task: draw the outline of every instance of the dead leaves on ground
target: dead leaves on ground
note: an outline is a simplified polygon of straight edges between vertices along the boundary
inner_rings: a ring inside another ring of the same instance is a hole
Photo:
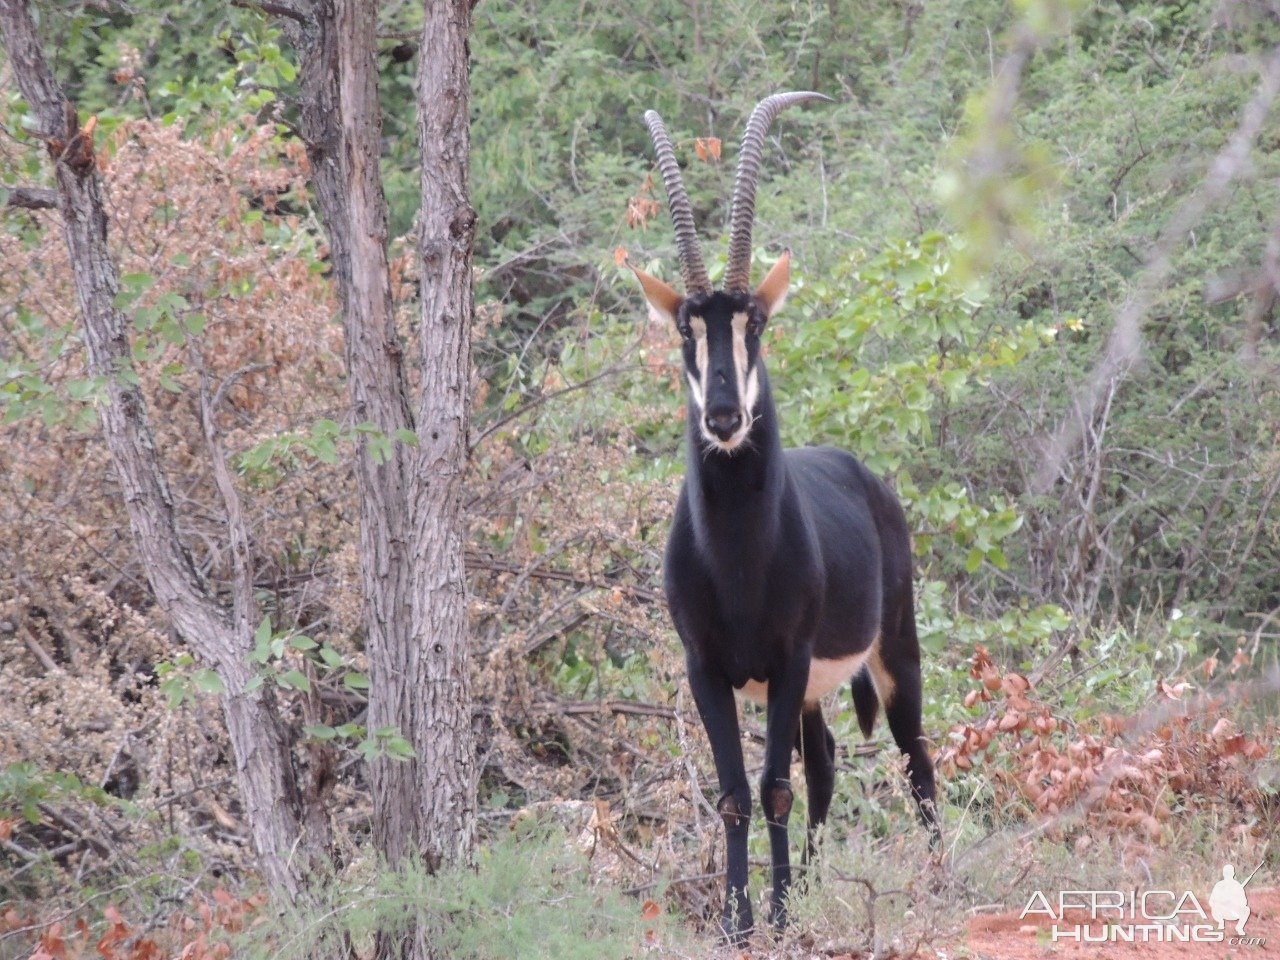
[[[1002,807],[1025,810],[1026,814],[1056,819],[1066,829],[1078,819],[1137,834],[1150,843],[1167,839],[1167,825],[1178,809],[1204,802],[1230,804],[1249,811],[1266,802],[1258,786],[1258,764],[1269,755],[1273,731],[1269,725],[1260,736],[1245,735],[1222,711],[1226,698],[1187,698],[1193,687],[1188,679],[1158,681],[1151,710],[1139,718],[1105,715],[1096,721],[1077,724],[1054,713],[1048,705],[1034,697],[1029,680],[1017,672],[1000,670],[985,647],[978,646],[971,660],[969,675],[978,684],[964,696],[965,708],[985,711],[980,719],[953,726],[937,759],[943,773],[950,776],[982,766]]]
[[[127,922],[118,906],[110,905],[105,908],[100,923],[92,926],[84,917],[76,918],[70,925],[62,919],[51,922],[10,909],[0,916],[0,936],[30,934],[35,946],[27,960],[80,960],[85,957],[106,960],[225,960],[231,956],[230,946],[220,939],[254,925],[267,899],[263,893],[240,899],[222,888],[216,888],[208,898],[196,894],[186,911],[176,912],[164,926],[142,921]]]

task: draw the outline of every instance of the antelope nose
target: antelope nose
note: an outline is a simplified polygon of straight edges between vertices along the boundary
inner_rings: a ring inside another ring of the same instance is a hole
[[[708,430],[721,440],[728,440],[738,430],[742,423],[742,416],[740,410],[709,412],[705,417],[705,423]]]

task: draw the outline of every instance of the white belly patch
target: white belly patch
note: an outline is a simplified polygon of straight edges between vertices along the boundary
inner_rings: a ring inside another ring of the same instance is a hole
[[[849,681],[861,668],[875,649],[874,644],[871,648],[847,657],[835,659],[814,659],[810,661],[809,676],[804,698],[806,704],[816,702]],[[767,681],[748,680],[744,686],[735,690],[740,696],[760,704],[767,704],[768,685]]]

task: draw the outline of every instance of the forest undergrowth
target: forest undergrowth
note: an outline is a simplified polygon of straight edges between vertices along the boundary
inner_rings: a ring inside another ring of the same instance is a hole
[[[792,928],[751,948],[771,957],[926,956],[961,943],[970,912],[1071,885],[1202,887],[1227,862],[1262,866],[1262,884],[1278,883],[1280,519],[1280,334],[1258,272],[1273,260],[1279,126],[1269,120],[1251,165],[1195,230],[1145,324],[1145,362],[1086,418],[1074,400],[1162,229],[1231,135],[1256,78],[1244,65],[1274,42],[1275,25],[1247,3],[1094,4],[1037,53],[1023,88],[1007,189],[986,193],[970,153],[991,120],[985,100],[1007,6],[994,0],[931,4],[749,4],[747,34],[700,19],[698,56],[658,30],[637,47],[637,12],[611,4],[478,7],[475,158],[479,214],[467,546],[481,850],[476,869],[431,876],[385,870],[371,860],[368,761],[407,749],[397,729],[368,727],[353,450],[358,440],[384,450],[399,442],[351,416],[326,245],[308,190],[308,158],[273,98],[294,69],[263,19],[195,3],[188,15],[217,22],[221,44],[176,59],[140,16],[116,14],[65,41],[82,107],[100,113],[98,153],[142,388],[200,574],[225,596],[233,564],[196,398],[211,387],[252,537],[256,679],[302,739],[301,767],[322,790],[335,826],[334,867],[309,900],[282,914],[258,878],[218,701],[221,682],[180,643],[148,591],[95,414],[105,385],[86,371],[67,254],[50,210],[5,209],[0,247],[0,960],[309,957],[337,943],[366,956],[375,933],[428,906],[454,956],[513,956],[532,943],[546,956],[709,956],[720,904],[722,839],[713,766],[661,594],[661,556],[682,468],[683,386],[673,333],[644,318],[624,260],[670,276],[666,232],[637,109],[658,104],[671,121],[705,233],[718,230],[740,97],[719,87],[719,44],[741,58],[744,90],[794,81],[843,93],[829,114],[798,112],[778,134],[761,198],[762,265],[785,246],[796,250],[796,287],[765,342],[787,442],[843,445],[893,482],[913,522],[928,734],[939,769],[945,844],[935,856],[913,815],[899,756],[883,723],[864,741],[845,691],[824,705],[838,743],[836,795],[819,854],[793,898]],[[0,170],[8,180],[47,174],[23,132],[22,102],[0,89]],[[386,139],[393,226],[407,232],[405,138],[389,46]],[[418,284],[407,235],[390,243],[399,332],[413,338]],[[1035,486],[1046,437],[1062,422],[1080,430],[1054,484]],[[743,732],[752,782],[759,776],[764,716],[744,706]],[[768,848],[752,831],[752,894],[764,896]],[[556,134],[533,145],[512,132],[533,119]],[[800,796],[791,822],[797,851],[806,810]],[[946,185],[967,187],[959,222]]]

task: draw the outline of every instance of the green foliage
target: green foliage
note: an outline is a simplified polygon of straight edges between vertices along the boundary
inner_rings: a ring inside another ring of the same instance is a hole
[[[554,449],[586,424],[633,447],[637,479],[678,473],[673,393],[659,377],[674,355],[647,339],[635,350],[639,309],[630,283],[611,285],[615,245],[660,276],[672,267],[665,212],[641,228],[624,221],[629,197],[662,199],[640,113],[656,106],[671,127],[715,273],[740,121],[761,90],[809,87],[837,94],[838,104],[788,113],[775,128],[759,196],[758,247],[791,246],[803,279],[770,344],[788,441],[846,445],[895,481],[910,510],[924,573],[977,602],[992,623],[1006,610],[1057,602],[1086,618],[1203,600],[1205,620],[1223,623],[1213,642],[1273,605],[1280,518],[1259,508],[1275,466],[1268,458],[1280,419],[1280,390],[1242,360],[1240,322],[1248,294],[1205,296],[1259,262],[1280,201],[1271,122],[1247,179],[1198,226],[1148,326],[1147,365],[1116,399],[1107,428],[1106,470],[1086,517],[1072,501],[1027,497],[1024,475],[1093,363],[1146,250],[1229,136],[1255,79],[1236,66],[1280,39],[1274,20],[1242,7],[1223,19],[1214,0],[1179,3],[1059,0],[951,0],[923,5],[750,1],[728,17],[674,0],[635,9],[597,2],[478,6],[473,44],[473,184],[482,293],[502,298],[502,322],[488,325],[475,356],[490,393],[476,411],[480,426],[514,415],[507,435],[531,458]],[[206,0],[176,8],[144,0],[125,8],[44,8],[42,30],[58,38],[59,68],[82,112],[100,114],[102,131],[130,116],[158,115],[200,136],[242,112],[290,120],[298,70],[273,18]],[[388,188],[396,231],[408,230],[417,201],[412,61],[390,56],[390,41],[380,57]],[[241,453],[239,467],[265,489],[313,459],[332,464],[354,440],[382,461],[400,438],[323,419],[304,432],[274,436]],[[2,416],[87,427],[104,384],[91,378],[53,389],[36,363],[8,352],[0,374]],[[120,300],[135,314],[136,360],[148,363],[203,325],[191,289],[154,297],[145,275],[126,277]],[[54,353],[78,348],[73,331],[49,329],[21,307],[14,322],[45,339]],[[422,12],[411,5],[386,8],[382,33],[412,36]],[[1053,537],[1083,522],[1109,539],[1070,554]],[[6,180],[38,176],[38,149],[0,157]],[[1004,99],[992,68],[1011,55],[1022,62],[1015,100]],[[725,138],[725,163],[696,160],[690,140],[709,135]],[[545,397],[606,372],[618,368],[554,408]],[[1095,590],[1081,586],[1107,557],[1124,558]],[[25,138],[24,105],[9,94],[14,136]],[[1274,321],[1263,318],[1262,360],[1275,355]],[[284,229],[315,246],[315,221]],[[177,390],[181,367],[161,370],[161,384]]]
[[[128,807],[127,802],[109,795],[101,788],[85,783],[74,773],[44,770],[29,762],[12,762],[0,769],[0,821],[20,815],[28,824],[38,824],[42,821],[41,804],[75,800],[100,805],[114,805]]]
[[[366,674],[354,668],[349,659],[326,642],[319,642],[309,636],[291,631],[274,631],[270,617],[264,617],[256,629],[250,661],[258,666],[244,689],[250,694],[269,684],[281,690],[311,694],[313,676],[329,682],[339,682],[349,692],[361,697],[369,688],[369,680]],[[304,728],[304,732],[318,741],[334,741],[356,751],[367,760],[382,757],[405,761],[416,756],[412,746],[396,726],[384,726],[371,731],[359,723],[349,722],[336,726],[315,723]]]
[[[279,483],[284,476],[299,469],[305,456],[326,464],[336,464],[344,452],[342,448],[364,444],[375,463],[384,464],[392,455],[395,445],[418,446],[418,436],[410,430],[400,429],[391,437],[367,421],[348,429],[331,419],[325,418],[315,422],[306,432],[284,433],[261,441],[238,455],[237,466],[240,472],[258,486],[270,487]]]
[[[0,423],[8,424],[30,417],[38,418],[46,427],[65,426],[76,431],[90,430],[97,421],[93,405],[105,390],[105,381],[99,377],[71,378],[57,385],[49,381],[48,371],[78,351],[80,344],[75,325],[53,323],[21,304],[12,307],[12,319],[16,332],[29,343],[39,346],[29,356],[18,350],[0,352]]]
[[[980,505],[959,482],[948,479],[947,465],[937,452],[939,430],[953,429],[954,410],[967,396],[1053,339],[1054,329],[1025,322],[1007,328],[983,314],[983,294],[957,281],[951,242],[933,232],[913,241],[894,244],[872,258],[857,253],[827,279],[799,284],[785,332],[777,333],[770,355],[779,383],[779,405],[787,438],[794,443],[827,443],[854,451],[873,471],[896,476],[899,490],[912,516],[918,552],[935,560],[941,572],[974,572],[985,560],[1002,569],[1009,564],[1000,544],[1021,527],[1021,518],[1009,499],[997,496]]]
[[[294,79],[297,66],[281,53],[277,25],[250,10],[211,0],[198,0],[180,7],[151,2],[106,8],[43,4],[38,7],[46,48],[59,51],[57,66],[71,96],[84,110],[104,117],[103,129],[110,129],[112,119],[146,112],[169,121],[218,122],[272,102],[275,88]]]
[[[527,820],[482,849],[475,868],[457,867],[432,875],[412,865],[339,879],[319,889],[311,906],[288,911],[274,921],[255,925],[234,944],[237,957],[289,960],[311,958],[344,943],[368,944],[376,932],[391,937],[428,917],[433,947],[441,954],[459,960],[494,960],[511,957],[560,960],[634,957],[644,949],[650,930],[667,945],[679,934],[669,918],[644,919],[640,904],[609,885],[596,885],[590,880],[586,856],[567,841],[559,828]]]
[[[647,657],[637,653],[628,655],[620,653],[610,654],[607,650],[603,659],[584,656],[571,637],[560,659],[554,678],[556,687],[567,696],[578,699],[588,699],[611,696],[644,701],[653,688]]]
[[[196,660],[189,654],[180,654],[173,662],[165,661],[157,663],[155,668],[161,692],[165,695],[170,709],[176,709],[198,693],[220,695],[226,692],[225,685],[215,670],[205,668],[193,669]]]

